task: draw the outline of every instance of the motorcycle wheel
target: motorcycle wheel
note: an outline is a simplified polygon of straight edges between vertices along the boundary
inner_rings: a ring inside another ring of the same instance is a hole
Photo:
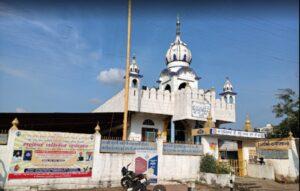
[[[133,191],[147,191],[146,186],[147,185],[141,184],[137,185],[133,188]]]
[[[121,180],[121,186],[125,189],[129,188],[131,185],[131,181],[129,177],[123,177]]]
[[[166,190],[165,186],[161,185],[156,185],[155,187],[154,185],[153,191],[166,191]]]

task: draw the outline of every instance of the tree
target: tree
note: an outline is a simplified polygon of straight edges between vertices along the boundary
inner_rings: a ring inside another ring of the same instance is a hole
[[[277,118],[283,118],[283,119],[278,125],[274,127],[274,130],[270,137],[288,137],[290,131],[292,132],[294,137],[299,137],[299,96],[297,96],[295,92],[291,89],[287,88],[288,89],[279,89],[279,93],[275,95],[277,96],[276,97],[279,101],[280,102],[273,106],[273,112]]]

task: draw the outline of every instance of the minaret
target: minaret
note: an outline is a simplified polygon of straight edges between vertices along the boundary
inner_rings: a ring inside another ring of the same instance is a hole
[[[134,88],[140,88],[140,81],[143,76],[139,74],[139,68],[136,62],[136,59],[135,54],[132,58],[131,65],[130,63],[129,78],[129,87]]]
[[[218,95],[221,95],[223,99],[224,99],[226,103],[231,104],[235,104],[235,96],[238,94],[233,91],[233,87],[228,77],[226,77],[226,80],[223,87],[223,92]]]
[[[250,115],[247,115],[245,123],[244,130],[248,132],[252,131],[252,127],[251,122],[249,116]]]

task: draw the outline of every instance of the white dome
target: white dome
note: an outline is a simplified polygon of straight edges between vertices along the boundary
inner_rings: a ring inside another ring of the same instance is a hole
[[[166,63],[168,66],[169,67],[188,66],[191,62],[192,60],[192,56],[191,51],[190,51],[185,43],[181,41],[180,36],[180,24],[179,20],[177,20],[176,27],[176,37],[175,42],[172,43],[167,51],[166,56]]]
[[[139,74],[139,68],[136,62],[136,58],[137,57],[133,56],[132,61],[130,65],[130,73],[133,74]]]
[[[168,65],[170,62],[179,61],[190,63],[192,59],[191,51],[187,48],[186,44],[184,43],[179,39],[178,40],[176,39],[177,41],[171,44],[171,45],[166,54],[166,61]]]
[[[230,81],[229,82],[229,78],[226,78],[226,80],[223,87],[223,92],[232,92],[233,91],[233,87]]]

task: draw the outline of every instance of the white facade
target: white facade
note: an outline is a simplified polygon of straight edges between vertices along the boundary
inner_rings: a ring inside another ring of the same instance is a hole
[[[190,66],[192,61],[192,55],[186,44],[180,39],[180,22],[177,20],[176,38],[167,51],[166,56],[166,68],[160,74],[158,81],[158,88],[141,88],[141,77],[139,68],[134,57],[130,66],[130,70],[129,107],[129,111],[135,113],[131,115],[130,124],[131,132],[128,133],[131,138],[135,140],[141,138],[141,122],[150,116],[147,115],[152,113],[152,119],[157,121],[154,127],[158,130],[163,131],[162,122],[168,117],[171,122],[172,133],[173,138],[176,127],[173,127],[173,122],[178,121],[184,121],[187,130],[195,127],[196,121],[201,124],[205,122],[210,112],[217,127],[221,124],[226,123],[232,123],[236,121],[235,106],[235,97],[236,93],[233,92],[233,87],[228,78],[226,80],[222,91],[218,99],[214,88],[207,90],[199,88],[199,82],[200,78]],[[94,112],[107,113],[117,112],[121,114],[124,110],[124,90],[122,90],[94,111]]]

